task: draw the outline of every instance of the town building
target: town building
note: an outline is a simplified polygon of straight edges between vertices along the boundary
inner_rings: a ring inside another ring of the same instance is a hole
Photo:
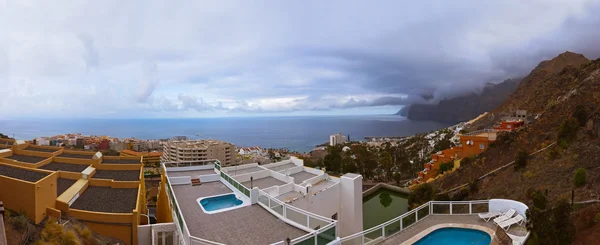
[[[127,149],[127,143],[126,143],[122,141],[114,141],[109,143],[109,149],[115,151],[119,152],[123,150]]]
[[[159,166],[160,160],[161,162],[162,152],[139,152],[125,149],[120,151],[120,156],[127,157],[142,157],[142,161],[145,167],[152,167]]]
[[[165,162],[201,161],[202,160],[218,159],[225,166],[233,164],[235,159],[235,147],[233,144],[217,140],[190,140],[180,141],[175,140],[171,141],[163,142],[163,152],[162,161]]]
[[[346,142],[346,138],[341,133],[337,133],[339,134],[330,135],[329,140],[329,145],[332,146],[338,145],[340,144],[344,144]]]

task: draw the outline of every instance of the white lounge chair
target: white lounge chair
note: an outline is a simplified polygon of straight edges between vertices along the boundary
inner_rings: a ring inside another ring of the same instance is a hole
[[[510,219],[516,212],[514,209],[510,209],[505,213],[498,217],[494,219],[494,222],[497,224],[503,221]]]
[[[499,226],[506,231],[512,226],[512,225],[517,224],[521,225],[524,221],[525,220],[524,217],[518,214],[516,216],[507,220],[498,223]]]
[[[487,222],[491,220],[491,219],[496,217],[502,214],[501,212],[490,212],[486,213],[478,214],[479,217],[483,219]]]

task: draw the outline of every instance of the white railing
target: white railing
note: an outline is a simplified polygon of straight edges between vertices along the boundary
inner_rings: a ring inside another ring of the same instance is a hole
[[[291,244],[326,244],[336,240],[337,236],[337,221],[332,219],[321,216],[298,208],[285,203],[267,194],[267,193],[259,189],[258,204],[274,215],[291,225],[310,233],[294,239]],[[285,244],[285,242],[283,241],[273,244]]]
[[[176,161],[164,162],[160,163],[168,167],[184,167],[197,166],[201,166],[211,164],[218,162],[218,160],[216,159],[208,159],[210,160],[206,160],[186,161]]]
[[[184,217],[179,209],[178,203],[173,192],[173,188],[168,177],[167,180],[167,195],[170,202],[172,208],[172,212],[173,222],[176,225],[179,242],[180,245],[223,245],[220,243],[218,243],[207,240],[192,236],[191,235],[184,219]],[[166,171],[166,168],[163,164],[163,171]]]
[[[480,200],[478,201],[430,201],[416,208],[393,219],[374,227],[342,238],[336,244],[374,244],[382,241],[391,236],[401,232],[415,224],[430,215],[459,215],[485,213],[489,211],[489,200]]]

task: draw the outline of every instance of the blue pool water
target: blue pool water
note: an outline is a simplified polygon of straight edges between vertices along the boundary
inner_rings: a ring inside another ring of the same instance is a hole
[[[443,228],[434,231],[418,241],[413,245],[489,245],[491,242],[491,237],[486,233],[482,231],[470,229],[456,228]]]
[[[235,194],[229,194],[227,195],[207,198],[200,200],[200,203],[204,209],[204,210],[209,211],[214,211],[226,208],[234,207],[240,205],[244,202],[235,196]]]

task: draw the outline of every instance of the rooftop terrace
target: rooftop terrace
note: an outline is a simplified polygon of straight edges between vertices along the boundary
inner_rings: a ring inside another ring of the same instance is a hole
[[[92,159],[92,155],[89,155],[75,154],[64,153],[57,156],[58,157],[70,158],[87,159]]]
[[[288,237],[292,239],[303,235],[307,233],[290,225],[280,220],[257,204],[219,213],[211,214],[205,214],[196,200],[201,197],[222,194],[231,193],[232,191],[220,182],[208,182],[199,186],[183,185],[172,186],[178,203],[191,235],[197,237],[208,240],[226,244],[269,244],[281,241]]]
[[[140,164],[140,159],[103,159],[102,164]]]
[[[303,171],[290,175],[290,177],[293,177],[296,184],[299,184],[306,180],[317,176],[317,175],[304,171]]]
[[[0,165],[0,175],[13,178],[31,182],[36,182],[40,180],[49,175],[49,173],[44,173],[26,169],[22,168],[14,167],[6,165]]]
[[[274,171],[279,171],[295,167],[296,166],[295,164],[290,162],[291,163],[284,164],[279,166],[269,167],[267,168]]]
[[[96,170],[96,173],[90,178],[101,179],[112,179],[118,181],[138,181],[140,176],[140,171],[138,170]]]
[[[84,210],[97,212],[120,213],[131,213],[136,207],[138,188],[115,188],[105,187],[89,186],[77,199],[71,206],[72,209]]]
[[[244,185],[248,188],[254,187],[258,187],[260,189],[264,189],[273,186],[286,184],[285,182],[281,181],[270,176],[267,177],[259,179],[255,179],[251,182],[251,181],[244,182],[240,184]]]
[[[234,166],[235,167],[228,167],[231,168],[227,170],[227,173],[233,176],[238,175],[261,171],[263,171],[266,169],[257,166],[253,167],[239,169]]]
[[[168,171],[167,169],[167,175],[170,177],[175,177],[188,176],[192,177],[200,175],[216,174],[214,169],[209,169],[207,170],[203,170],[183,171]]]
[[[30,156],[14,154],[12,156],[6,157],[4,158],[9,159],[19,161],[19,162],[30,163],[34,164],[47,159],[48,158],[34,156]]]
[[[59,196],[76,182],[76,180],[67,179],[63,178],[58,178],[57,181],[57,196]]]
[[[52,162],[48,164],[40,167],[40,169],[42,169],[54,171],[63,171],[80,173],[88,167],[88,165],[71,164],[55,162]]]
[[[42,148],[27,147],[27,148],[23,149],[26,150],[30,151],[45,152],[52,153],[58,151],[58,149]]]

